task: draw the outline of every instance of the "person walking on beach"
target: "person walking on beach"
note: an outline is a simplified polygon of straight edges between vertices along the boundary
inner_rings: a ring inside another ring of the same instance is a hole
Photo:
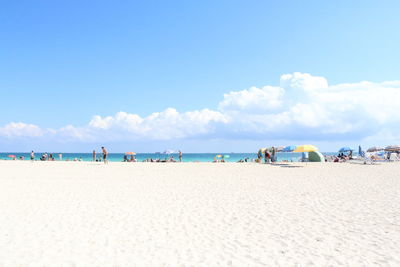
[[[183,154],[182,156],[182,151],[179,150],[179,161],[182,162],[182,158]]]
[[[103,159],[105,164],[108,164],[108,162],[107,158],[108,154],[107,150],[103,147],[101,147],[103,155]]]
[[[97,151],[93,150],[92,157],[92,161],[95,162],[97,158],[96,157],[96,152]]]
[[[32,162],[33,161],[35,160],[35,155],[33,149],[30,154],[30,158]]]

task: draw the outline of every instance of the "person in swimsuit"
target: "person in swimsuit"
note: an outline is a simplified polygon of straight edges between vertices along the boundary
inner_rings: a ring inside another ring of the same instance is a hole
[[[34,151],[31,151],[30,156],[31,161],[34,161],[35,157]]]
[[[107,158],[108,154],[107,150],[103,147],[101,147],[103,155],[103,159],[105,164],[108,164],[108,162]]]

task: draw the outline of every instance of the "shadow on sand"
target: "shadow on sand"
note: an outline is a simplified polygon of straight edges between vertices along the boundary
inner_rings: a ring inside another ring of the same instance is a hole
[[[305,166],[301,166],[285,163],[274,163],[269,165],[274,166],[285,168],[301,168]]]

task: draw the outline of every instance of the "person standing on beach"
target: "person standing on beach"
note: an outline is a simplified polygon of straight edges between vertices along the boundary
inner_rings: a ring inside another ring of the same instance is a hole
[[[32,162],[33,161],[35,160],[35,155],[33,149],[30,154],[30,158]]]
[[[179,150],[179,161],[182,162],[182,158],[183,154],[182,156],[182,151]]]
[[[265,158],[265,163],[270,163],[270,158],[271,156],[268,150],[269,149],[265,149],[265,154],[264,152]]]
[[[103,159],[105,164],[108,164],[108,162],[107,158],[108,154],[107,150],[103,147],[101,147],[103,155]]]
[[[96,152],[97,151],[93,150],[92,157],[92,161],[95,162],[97,158],[96,157]]]
[[[275,147],[272,147],[271,160],[272,163],[276,162],[275,161],[276,152]]]

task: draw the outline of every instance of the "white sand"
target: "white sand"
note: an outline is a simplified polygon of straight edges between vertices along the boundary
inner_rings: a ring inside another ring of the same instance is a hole
[[[152,163],[112,163],[107,166],[96,163],[72,162],[26,162],[0,161],[0,266],[40,266],[44,265],[51,266],[341,266],[400,266],[400,164],[393,163],[374,166],[343,164],[312,164],[299,168],[293,168],[252,164],[172,163],[168,164]]]

